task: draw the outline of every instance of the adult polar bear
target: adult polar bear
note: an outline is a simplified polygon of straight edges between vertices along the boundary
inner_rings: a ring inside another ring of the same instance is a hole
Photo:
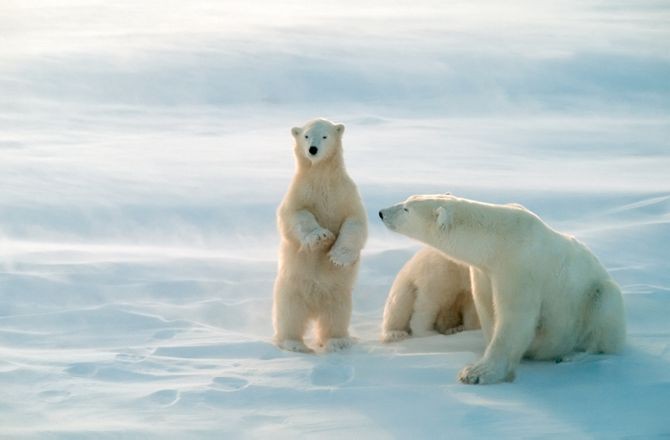
[[[388,228],[433,246],[453,258],[471,266],[471,281],[475,303],[487,344],[483,357],[474,364],[462,369],[459,375],[460,382],[472,384],[493,383],[513,379],[515,369],[523,356],[536,359],[559,359],[576,351],[611,353],[621,349],[626,336],[622,296],[619,288],[593,254],[576,239],[553,230],[534,214],[519,205],[496,205],[477,202],[448,195],[411,196],[404,202],[380,211],[380,216]]]
[[[292,133],[295,139],[294,153],[296,161],[296,172],[287,193],[278,209],[277,218],[281,239],[278,272],[274,287],[273,320],[276,344],[287,351],[312,352],[304,343],[303,339],[309,320],[317,320],[317,342],[328,351],[340,350],[349,346],[352,341],[349,337],[348,330],[352,307],[352,291],[358,270],[360,252],[367,238],[367,217],[355,184],[345,171],[341,141],[345,126],[322,119],[309,121],[304,127],[293,128]]]

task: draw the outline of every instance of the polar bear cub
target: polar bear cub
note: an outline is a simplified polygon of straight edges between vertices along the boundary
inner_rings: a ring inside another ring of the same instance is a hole
[[[417,252],[400,270],[393,283],[385,305],[382,329],[382,342],[400,341],[410,335],[420,337],[432,334],[436,331],[445,334],[452,334],[460,331],[480,328],[470,288],[469,268],[450,259],[443,253],[430,247],[425,247]]]
[[[359,267],[359,256],[367,237],[367,217],[356,186],[345,170],[342,147],[343,125],[316,118],[303,126],[292,129],[296,167],[295,174],[287,192],[277,211],[277,219],[281,240],[279,254],[278,273],[274,287],[273,309],[274,341],[281,348],[292,351],[311,352],[303,340],[309,321],[316,321],[317,342],[328,351],[347,348],[352,342],[348,332],[352,306],[352,291]]]
[[[380,211],[380,215],[388,228],[437,248],[455,260],[470,265],[473,297],[487,344],[483,357],[473,364],[462,369],[459,375],[460,382],[472,384],[493,383],[513,379],[515,370],[523,356],[536,359],[560,359],[577,351],[593,353],[614,353],[622,348],[625,338],[625,324],[622,294],[619,287],[588,248],[574,238],[551,229],[538,216],[518,205],[498,205],[482,203],[447,195],[410,196],[406,201]]]

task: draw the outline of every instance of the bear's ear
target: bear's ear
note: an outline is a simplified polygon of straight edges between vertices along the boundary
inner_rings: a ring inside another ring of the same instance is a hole
[[[337,132],[340,138],[341,138],[345,130],[345,126],[342,124],[338,124],[336,125],[335,126],[336,132]]]
[[[453,220],[453,216],[451,212],[446,208],[442,206],[436,208],[434,212],[436,219],[436,223],[439,228],[444,231],[448,231],[451,226]]]
[[[298,137],[301,133],[302,129],[299,127],[293,127],[291,130],[293,137],[297,139]]]

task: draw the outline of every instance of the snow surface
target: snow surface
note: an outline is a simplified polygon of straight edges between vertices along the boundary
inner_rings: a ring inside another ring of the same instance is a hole
[[[41,438],[368,438],[649,438],[670,436],[670,107],[670,7],[666,1],[377,1],[305,2],[307,1],[28,1],[0,2],[0,438]],[[446,192],[493,202],[520,202],[541,215],[548,223],[587,242],[624,288],[629,341],[622,356],[592,356],[573,363],[522,362],[514,383],[491,386],[467,386],[456,383],[457,370],[480,355],[485,346],[480,331],[416,339],[385,346],[378,341],[384,298],[397,271],[419,246],[382,228],[375,212],[414,193]],[[294,170],[289,129],[317,115],[346,123],[345,159],[369,210],[370,234],[356,290],[351,332],[360,340],[351,351],[335,354],[302,355],[278,351],[271,343],[271,294],[278,242],[274,213]]]

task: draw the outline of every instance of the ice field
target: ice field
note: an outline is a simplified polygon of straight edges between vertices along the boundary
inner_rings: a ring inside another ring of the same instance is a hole
[[[43,0],[0,3],[0,439],[419,438],[664,438],[670,436],[670,143],[670,5],[660,1],[474,2],[444,1],[272,2]],[[446,192],[487,202],[521,202],[558,230],[575,235],[593,250],[623,288],[628,324],[627,348],[617,356],[591,356],[573,363],[523,362],[513,383],[470,387],[457,382],[456,373],[484,351],[481,331],[413,339],[389,345],[378,342],[383,306],[396,272],[420,246],[383,228],[376,211],[412,194]],[[294,171],[290,128],[319,115],[345,124],[344,158],[368,209],[370,234],[355,292],[351,331],[359,343],[343,353],[306,355],[284,352],[273,347],[270,315],[278,245],[274,214]]]

